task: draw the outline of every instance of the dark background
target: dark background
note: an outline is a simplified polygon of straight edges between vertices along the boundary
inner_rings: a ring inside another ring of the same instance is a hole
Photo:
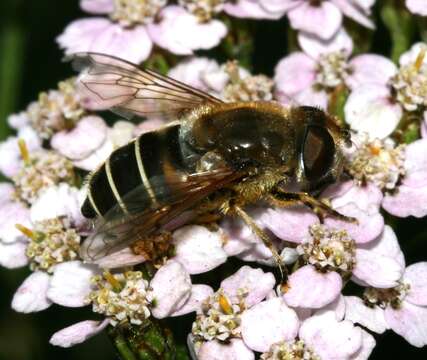
[[[61,62],[62,54],[55,43],[55,39],[71,21],[85,15],[78,9],[78,1],[68,0],[57,1],[51,0],[0,0],[0,140],[4,139],[9,133],[6,122],[7,115],[24,109],[30,101],[35,100],[40,91],[55,88],[58,81],[72,75],[69,65]],[[49,337],[56,331],[81,320],[95,319],[94,314],[88,309],[71,309],[54,306],[40,313],[30,314],[20,314],[10,310],[10,303],[15,290],[30,273],[27,269],[15,270],[11,271],[0,267],[0,359],[17,360],[79,359],[83,360],[97,358],[106,360],[115,358],[112,346],[105,334],[98,335],[85,343],[69,349],[61,349],[48,344]],[[255,41],[256,56],[254,60],[254,73],[261,72],[271,75],[278,60],[286,53],[286,38],[283,34],[283,29],[288,26],[285,19],[279,22],[249,22],[249,26],[255,26],[259,34]],[[427,260],[427,231],[426,220],[410,219],[394,221],[393,225],[401,242],[408,264]],[[376,338],[379,343],[370,359],[402,358],[426,359],[427,351],[411,347],[401,338],[388,331],[387,334]],[[374,38],[375,49],[387,55],[389,38],[381,25]],[[279,47],[271,44],[284,44]]]

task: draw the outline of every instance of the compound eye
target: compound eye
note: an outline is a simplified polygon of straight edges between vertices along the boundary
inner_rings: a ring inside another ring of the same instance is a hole
[[[335,145],[332,137],[326,128],[318,126],[309,126],[306,131],[303,146],[303,162],[305,175],[309,181],[313,181],[318,180],[328,173],[333,163],[335,154]]]

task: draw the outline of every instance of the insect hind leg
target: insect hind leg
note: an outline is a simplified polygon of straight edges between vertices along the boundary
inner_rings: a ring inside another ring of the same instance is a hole
[[[252,231],[264,244],[272,253],[274,259],[279,269],[281,276],[282,281],[286,280],[287,274],[287,270],[285,265],[279,253],[278,252],[276,247],[270,238],[255,222],[240,206],[234,206],[229,210],[233,213],[242,219],[245,223]]]

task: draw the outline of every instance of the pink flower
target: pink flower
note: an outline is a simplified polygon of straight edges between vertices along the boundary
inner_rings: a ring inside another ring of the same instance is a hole
[[[140,272],[132,271],[95,277],[100,271],[95,268],[85,276],[70,267],[82,266],[72,262],[61,264],[60,269],[56,271],[51,281],[48,297],[58,303],[65,306],[83,306],[91,303],[94,311],[107,317],[106,321],[101,322],[89,321],[81,322],[59,331],[52,336],[51,343],[58,346],[67,347],[80,343],[97,334],[108,324],[115,326],[118,322],[126,319],[132,323],[139,324],[150,316],[161,319],[170,316],[182,315],[197,310],[200,306],[200,302],[211,294],[211,288],[199,285],[192,286],[189,275],[181,264],[175,261],[169,261],[157,271],[153,279],[149,282],[143,278]],[[115,288],[119,283],[120,289]]]
[[[18,144],[18,140],[20,139],[24,140],[27,148],[30,154],[35,152],[41,149],[42,141],[34,129],[28,125],[24,125],[18,129],[17,136],[10,136],[4,141],[0,143],[0,172],[4,175],[10,178],[18,174],[19,171],[22,167],[22,159],[20,150]]]
[[[224,7],[225,12],[230,15],[241,18],[266,19],[275,20],[281,18],[285,14],[288,9],[293,7],[293,4],[291,4],[287,1],[279,0],[239,0],[236,2],[228,1]]]
[[[214,60],[204,57],[191,57],[179,63],[169,71],[168,76],[185,83],[189,85],[208,92],[212,92],[213,88],[210,85],[208,80],[209,76],[218,72],[220,67],[218,63]],[[222,83],[218,92],[220,92],[224,86]]]
[[[190,346],[197,355],[197,359],[208,360],[217,359],[220,350],[231,358],[242,359],[253,359],[253,354],[251,350],[262,349],[283,337],[288,338],[295,336],[298,326],[298,319],[295,312],[286,306],[284,302],[279,297],[262,302],[272,291],[276,280],[271,273],[265,273],[260,269],[254,269],[248,266],[243,266],[238,272],[222,281],[219,290],[204,301],[199,309],[197,318],[193,325],[192,334],[190,338]],[[263,327],[263,331],[259,331],[260,319],[269,320],[273,312],[279,320],[275,327]]]
[[[351,86],[352,91],[344,108],[346,120],[352,129],[361,132],[366,132],[371,139],[378,138],[382,139],[390,135],[398,125],[404,112],[412,112],[423,109],[427,104],[427,74],[427,63],[424,57],[426,45],[422,43],[414,44],[409,51],[401,55],[399,61],[400,67],[396,68],[390,61],[374,55],[362,55],[355,69],[363,68],[359,76],[353,79]]]
[[[129,0],[125,2],[113,2],[113,0],[83,0],[81,4],[82,9],[91,13],[108,15],[109,19],[100,17],[86,18],[72,22],[57,39],[60,46],[65,49],[66,54],[89,51],[118,56],[135,63],[139,63],[148,58],[154,43],[178,55],[192,54],[193,50],[202,49],[208,49],[216,46],[225,35],[227,30],[224,24],[218,20],[211,20],[203,21],[180,6],[169,6],[165,8],[167,0],[151,0],[144,2]]]
[[[221,231],[213,232],[201,226],[192,225],[188,226],[182,227],[174,232],[173,235],[175,246],[175,253],[174,260],[179,261],[190,274],[197,274],[209,271],[222,264],[227,260],[227,254],[223,248],[224,236]]]
[[[349,320],[343,320],[344,311],[337,311],[336,305],[329,307],[319,311],[301,320],[301,324],[298,330],[294,333],[289,332],[278,341],[273,343],[265,339],[265,332],[258,331],[260,322],[252,323],[251,329],[253,336],[252,342],[259,343],[257,349],[264,352],[261,356],[261,360],[271,360],[278,359],[279,354],[284,358],[292,358],[295,353],[304,358],[341,359],[367,359],[375,345],[375,341],[373,337],[360,328],[355,326]],[[282,323],[282,319],[274,316],[270,316],[267,318],[262,318],[262,327],[272,331]],[[265,302],[278,301],[278,298],[274,298]],[[333,304],[343,304],[343,301],[338,301]]]
[[[30,216],[29,209],[23,203],[16,201],[13,197],[14,189],[12,185],[8,183],[0,183],[0,265],[9,268],[17,268],[27,265],[28,261],[27,257],[25,253],[27,241],[26,237],[14,226],[18,223],[28,226],[30,223]]]
[[[69,131],[63,131],[56,134],[52,137],[51,146],[59,153],[71,160],[76,167],[86,170],[94,170],[108,157],[113,150],[114,146],[109,136],[109,130],[104,120],[97,116],[87,116],[78,123],[75,128]]]
[[[420,217],[427,215],[427,185],[426,181],[427,175],[427,166],[425,156],[427,149],[427,142],[425,138],[414,142],[408,145],[405,150],[405,174],[401,179],[400,184],[393,193],[387,193],[384,198],[382,205],[384,209],[393,215],[401,217],[411,216]]]
[[[235,3],[230,2],[225,5],[224,10],[230,15],[244,18],[267,19],[279,19],[287,12],[292,28],[315,35],[323,39],[330,39],[341,27],[343,15],[347,16],[366,27],[373,29],[375,24],[369,19],[370,11],[374,1],[349,0],[351,1],[335,0],[325,1],[318,4],[305,0],[240,0]]]
[[[295,307],[320,308],[335,300],[343,288],[342,278],[351,275],[354,281],[372,284],[379,287],[385,287],[395,285],[403,270],[403,263],[397,259],[402,256],[396,237],[390,227],[384,227],[384,221],[379,213],[378,204],[363,203],[357,197],[337,204],[336,210],[343,214],[357,218],[360,225],[350,224],[331,218],[325,218],[325,225],[318,225],[318,220],[316,216],[308,211],[298,213],[292,208],[268,210],[261,216],[261,223],[281,239],[299,244],[296,249],[300,257],[301,267],[290,275],[283,296],[288,305]],[[334,259],[339,259],[337,263]]]
[[[374,28],[373,22],[369,19],[370,9],[374,1],[348,0],[339,0],[323,1],[319,4],[304,0],[284,0],[282,5],[290,7],[287,13],[291,26],[295,29],[315,35],[323,39],[330,39],[341,27],[343,14],[365,26],[372,29]]]
[[[152,21],[157,12],[166,4],[166,2],[153,0],[146,3],[141,3],[138,8],[127,7],[124,2],[119,6],[115,8],[113,0],[85,0],[80,3],[82,9],[93,14],[108,14],[110,19],[99,17],[87,18],[76,20],[67,26],[64,31],[57,39],[61,48],[65,49],[66,54],[89,51],[98,52],[106,54],[119,56],[132,62],[138,63],[146,59],[150,54],[152,47],[152,42],[145,25]]]
[[[427,167],[425,157],[427,149],[427,139],[421,139],[407,145],[396,146],[390,138],[382,141],[378,139],[359,144],[354,153],[349,156],[348,170],[355,180],[345,191],[338,196],[334,196],[334,204],[351,201],[358,203],[367,198],[376,199],[377,206],[382,206],[386,211],[395,216],[404,217],[410,216],[421,217],[427,215],[427,201],[426,188]]]
[[[406,0],[405,2],[407,7],[412,13],[417,14],[423,16],[427,16],[427,4],[425,1],[421,0]]]
[[[148,31],[150,36],[157,45],[179,55],[191,55],[195,50],[202,49],[209,49],[218,45],[227,32],[226,26],[220,20],[211,20],[205,23],[200,21],[196,16],[188,12],[184,9],[178,6],[171,5],[167,7],[160,12],[161,22],[148,25]]]
[[[426,281],[427,277],[427,262],[420,262],[407,267],[397,286],[393,288],[381,289],[369,288],[365,290],[364,297],[364,301],[356,297],[346,297],[346,317],[352,321],[357,322],[375,332],[381,333],[388,329],[392,330],[403,337],[413,346],[420,347],[427,345],[427,285]]]
[[[314,37],[306,34],[299,34],[298,38],[301,46],[304,52],[296,52],[291,54],[280,60],[275,69],[276,96],[278,100],[285,104],[291,103],[295,101],[300,104],[318,106],[325,108],[327,107],[329,92],[345,81],[350,74],[351,67],[351,63],[347,63],[347,59],[352,52],[353,44],[351,39],[345,30],[341,30],[331,40],[325,41],[320,41]]]

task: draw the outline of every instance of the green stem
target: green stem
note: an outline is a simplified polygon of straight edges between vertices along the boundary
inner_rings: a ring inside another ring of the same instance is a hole
[[[24,36],[23,29],[17,24],[12,22],[5,25],[2,32],[0,34],[0,52],[1,56],[0,61],[0,95],[0,138],[6,137],[10,132],[6,119],[16,108],[16,102],[18,95],[22,69],[23,58]]]
[[[392,41],[391,57],[393,61],[397,63],[401,54],[410,48],[416,29],[416,25],[415,16],[408,12],[406,8],[403,5],[397,4],[394,0],[384,1],[384,2],[380,12],[381,13],[381,17],[385,25],[389,30]]]
[[[109,328],[108,333],[112,339],[115,347],[119,355],[121,360],[137,360],[136,356],[133,353],[125,339],[120,333],[116,334],[114,330],[114,328]]]

